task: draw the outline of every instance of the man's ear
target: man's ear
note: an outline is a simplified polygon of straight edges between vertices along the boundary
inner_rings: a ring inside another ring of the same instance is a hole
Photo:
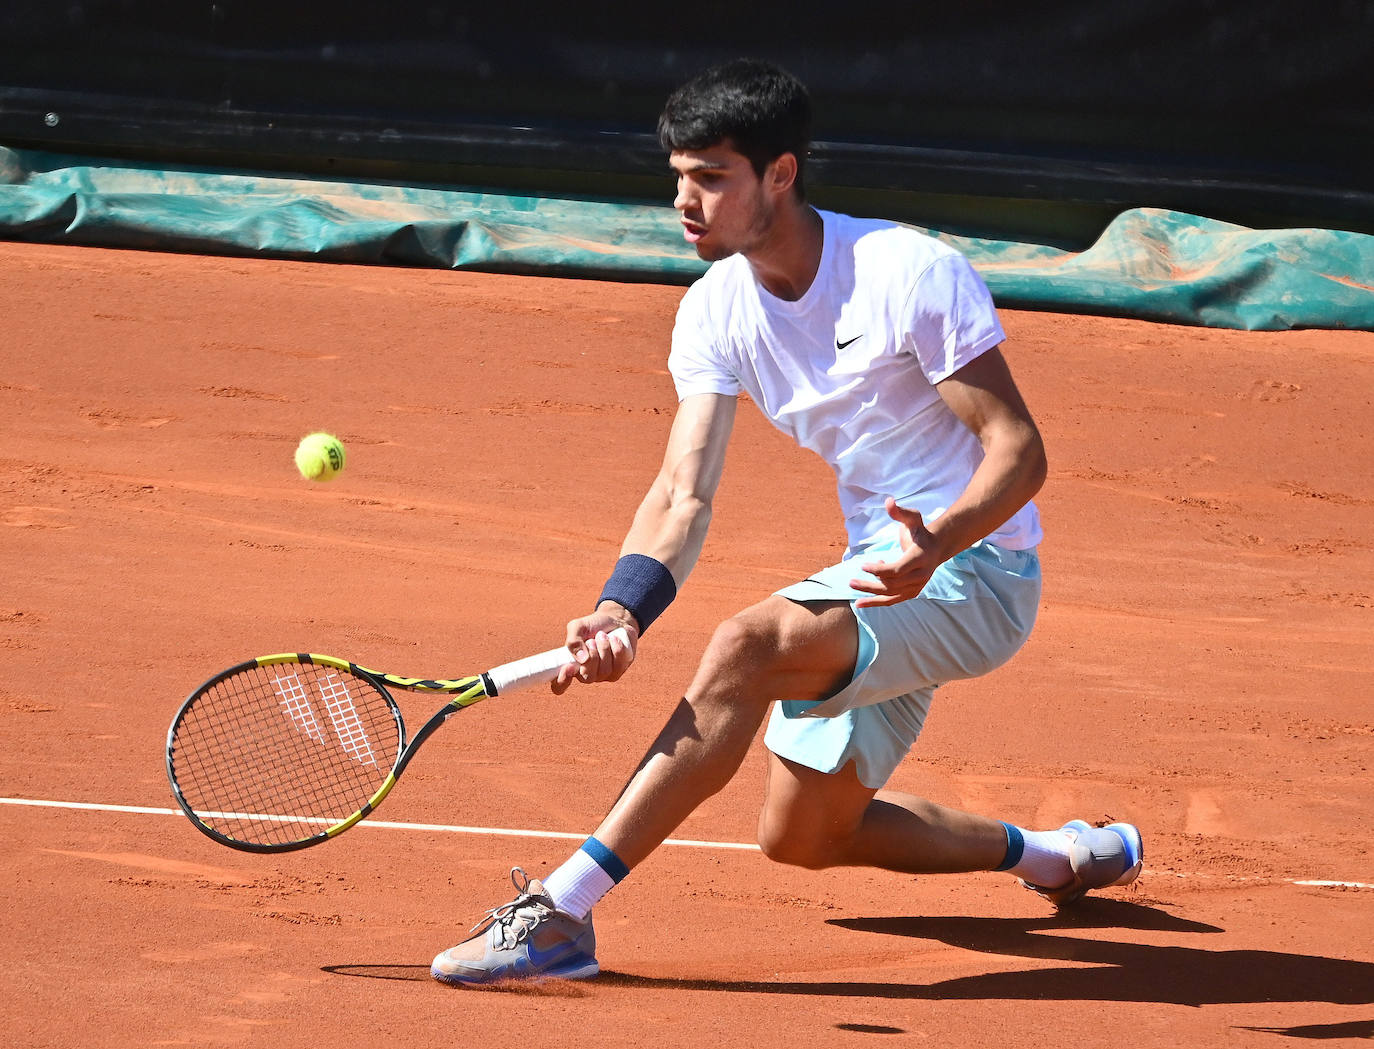
[[[768,189],[780,195],[790,192],[796,180],[798,169],[797,157],[792,152],[784,152],[771,162],[765,172],[765,182]]]

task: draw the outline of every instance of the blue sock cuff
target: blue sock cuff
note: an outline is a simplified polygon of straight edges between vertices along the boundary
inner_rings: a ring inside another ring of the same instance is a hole
[[[1010,824],[1002,822],[1007,838],[1007,850],[1003,863],[994,869],[998,871],[1004,871],[1010,869],[1020,862],[1024,851],[1024,838],[1020,829]]]
[[[617,885],[629,874],[629,869],[617,855],[593,836],[588,838],[581,846],[581,850],[600,866]]]

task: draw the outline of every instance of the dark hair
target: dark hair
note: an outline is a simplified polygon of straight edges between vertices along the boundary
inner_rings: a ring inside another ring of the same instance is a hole
[[[804,199],[803,170],[810,139],[811,109],[808,91],[798,79],[784,69],[761,60],[739,59],[708,69],[677,89],[668,100],[658,122],[659,141],[665,150],[701,150],[729,141],[731,147],[749,159],[759,177],[770,163],[785,152],[793,153],[797,160],[796,193]]]

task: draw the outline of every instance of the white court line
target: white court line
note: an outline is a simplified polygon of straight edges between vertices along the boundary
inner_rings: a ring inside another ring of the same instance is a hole
[[[583,841],[588,837],[587,833],[566,832],[399,822],[367,819],[356,826],[401,830],[463,834],[555,839]],[[17,798],[0,798],[0,804],[151,815],[184,815],[180,809]],[[759,851],[758,844],[707,841],[671,838],[664,841],[665,845],[733,850]],[[250,814],[249,818],[275,820],[282,822],[315,823],[330,826],[339,821],[324,818],[314,819],[302,817],[277,817]],[[210,816],[223,818],[245,815],[225,813],[205,813]]]
[[[1292,884],[1303,886],[1347,888],[1374,888],[1374,884],[1327,880],[1294,880]]]
[[[583,841],[588,837],[586,833],[397,822],[368,819],[357,826],[397,830]],[[0,798],[0,804],[151,815],[183,815],[180,809],[17,798]],[[663,844],[686,847],[748,851],[760,851],[757,844],[669,838]],[[1374,883],[1351,881],[1305,879],[1282,879],[1285,883],[1299,886],[1359,889],[1374,889]],[[314,822],[331,826],[336,821],[324,819],[312,820],[299,817],[272,817],[254,816],[253,818],[275,818],[285,822]],[[1156,872],[1146,869],[1142,874],[1181,878],[1206,876],[1180,874],[1176,872]],[[1256,880],[1239,876],[1224,880]],[[231,814],[215,813],[206,815],[226,816]]]

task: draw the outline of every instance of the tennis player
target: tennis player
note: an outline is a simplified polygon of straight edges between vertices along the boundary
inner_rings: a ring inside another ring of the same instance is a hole
[[[1005,337],[987,289],[965,258],[940,242],[899,225],[816,210],[806,202],[803,179],[811,116],[807,89],[786,71],[743,59],[706,71],[671,95],[658,129],[677,179],[676,207],[686,239],[711,266],[680,302],[668,363],[680,401],[660,471],[639,507],[594,612],[568,624],[572,657],[552,688],[619,679],[633,662],[639,640],[685,582],[702,549],[740,393],[746,393],[770,421],[833,468],[848,535],[846,556],[729,618],[715,630],[689,688],[593,837],[540,883],[515,868],[516,900],[490,911],[475,936],[435,957],[431,974],[454,985],[539,977],[585,978],[598,972],[591,907],[735,774],[765,718],[769,771],[757,835],[766,857],[802,867],[869,866],[910,874],[1003,870],[1060,907],[1091,890],[1130,883],[1142,868],[1138,829],[1122,822],[1099,828],[1080,820],[1039,832],[882,788],[920,733],[936,687],[998,668],[1021,647],[1033,626],[1040,594],[1040,521],[1032,500],[1047,475],[1042,439],[999,350]],[[608,636],[619,625],[629,632],[629,645]]]

